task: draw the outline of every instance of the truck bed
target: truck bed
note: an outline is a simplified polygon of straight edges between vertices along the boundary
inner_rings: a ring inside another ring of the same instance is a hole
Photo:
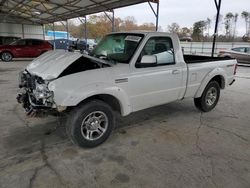
[[[184,55],[184,59],[187,64],[198,63],[202,63],[214,61],[218,61],[230,59],[231,58],[225,57],[211,57],[207,56],[193,55]]]

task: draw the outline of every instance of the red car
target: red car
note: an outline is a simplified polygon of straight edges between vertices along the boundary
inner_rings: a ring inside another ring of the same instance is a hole
[[[0,45],[0,57],[2,60],[7,62],[12,60],[12,58],[28,58],[37,57],[43,53],[45,52],[53,49],[53,47],[48,41],[36,39],[20,39],[8,45]]]

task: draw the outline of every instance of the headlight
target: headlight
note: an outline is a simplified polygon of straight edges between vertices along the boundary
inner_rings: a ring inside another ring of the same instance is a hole
[[[36,89],[34,90],[34,94],[36,99],[46,99],[52,96],[53,92],[51,90],[50,92],[46,84],[36,84]]]

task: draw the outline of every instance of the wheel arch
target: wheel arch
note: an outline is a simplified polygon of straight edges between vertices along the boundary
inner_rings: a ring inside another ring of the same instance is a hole
[[[111,108],[115,111],[121,114],[122,114],[122,107],[120,102],[119,99],[118,99],[112,95],[108,94],[95,94],[97,95],[90,96],[86,98],[77,104],[77,106],[80,105],[84,104],[90,101],[97,100],[103,101],[104,102],[109,105],[110,105]]]
[[[209,82],[214,81],[218,82],[221,89],[224,89],[225,87],[225,80],[224,76],[220,75],[217,75],[213,77]]]
[[[0,52],[0,57],[1,59],[1,55],[5,52],[7,52],[11,54],[13,58],[14,56],[14,54],[9,50],[4,50]]]
[[[226,82],[227,82],[225,78],[226,78],[226,75],[223,69],[219,68],[211,72],[205,77],[201,83],[200,87],[199,88],[196,93],[194,98],[198,98],[201,97],[202,94],[204,90],[208,83],[212,81],[216,81],[218,82],[221,89],[224,89],[225,88],[227,84]]]

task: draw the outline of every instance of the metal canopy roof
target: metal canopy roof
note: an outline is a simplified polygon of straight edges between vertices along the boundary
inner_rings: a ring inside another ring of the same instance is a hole
[[[30,23],[42,24],[49,23],[66,20],[72,18],[79,17],[100,12],[107,11],[117,8],[125,7],[126,6],[133,5],[145,2],[148,2],[148,0],[0,0],[0,22],[26,23]],[[158,2],[158,0],[151,0],[151,2]]]

